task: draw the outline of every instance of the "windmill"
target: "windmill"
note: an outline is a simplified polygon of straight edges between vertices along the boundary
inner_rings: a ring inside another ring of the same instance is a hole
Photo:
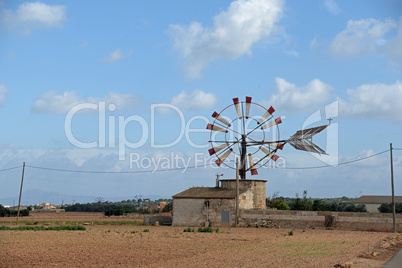
[[[324,125],[298,131],[288,139],[281,139],[278,125],[282,123],[281,117],[275,118],[274,114],[275,110],[272,106],[268,109],[257,103],[252,102],[252,97],[246,97],[246,101],[241,101],[237,98],[233,98],[233,103],[225,108],[219,113],[215,112],[211,115],[214,119],[213,123],[208,123],[207,128],[210,132],[210,143],[212,147],[208,150],[210,155],[216,155],[217,159],[215,162],[218,166],[225,165],[235,170],[233,158],[237,156],[240,158],[239,173],[241,179],[245,181],[247,172],[250,171],[251,175],[258,175],[257,169],[265,165],[270,161],[277,161],[279,157],[276,152],[283,149],[286,144],[289,144],[297,150],[305,151],[320,154],[326,154],[326,152],[317,145],[313,143],[313,137],[328,127],[330,125]],[[263,114],[262,116],[255,115],[249,116],[254,113]]]

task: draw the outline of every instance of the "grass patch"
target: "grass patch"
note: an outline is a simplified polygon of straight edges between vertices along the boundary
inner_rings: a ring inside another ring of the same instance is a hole
[[[14,231],[14,230],[19,231],[30,231],[28,230],[37,231],[60,231],[64,230],[79,231],[84,231],[87,229],[83,226],[52,226],[48,227],[40,226],[25,226],[15,227],[1,226],[0,229],[2,231],[7,231],[11,230]]]
[[[216,230],[210,227],[199,227],[197,231],[198,232],[212,233],[213,232],[219,232],[219,228],[216,229]]]
[[[352,242],[322,242],[320,243],[304,244],[294,243],[281,245],[285,248],[290,248],[285,251],[289,252],[283,257],[311,257],[330,256],[336,254],[337,251],[343,248],[348,245],[352,244]]]
[[[46,224],[59,225],[82,225],[86,223],[93,223],[93,225],[128,225],[133,226],[131,225],[138,226],[143,225],[143,222],[134,220],[135,221],[117,221],[119,220],[113,221],[83,221],[65,221],[61,220],[49,221],[37,221],[27,220],[23,220],[18,222],[21,224],[30,225],[38,225],[38,224],[42,225]],[[0,224],[10,224],[10,221],[0,221]]]

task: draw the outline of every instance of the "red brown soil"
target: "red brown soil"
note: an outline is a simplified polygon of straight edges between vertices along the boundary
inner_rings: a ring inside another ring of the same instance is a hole
[[[95,222],[95,225],[85,225],[87,231],[0,231],[0,267],[321,267],[333,267],[337,264],[343,265],[348,262],[353,262],[353,267],[380,267],[391,258],[398,248],[384,249],[380,247],[385,239],[396,236],[389,233],[308,229],[304,230],[294,229],[293,235],[289,235],[290,229],[244,228],[220,229],[219,233],[192,233],[183,232],[183,227],[119,225],[111,225],[111,221],[133,221],[133,218],[105,217],[99,213],[38,213],[20,219],[20,226],[37,221],[52,225],[71,224],[86,222]],[[0,225],[15,227],[15,218],[0,218]],[[142,232],[147,228],[150,232]]]

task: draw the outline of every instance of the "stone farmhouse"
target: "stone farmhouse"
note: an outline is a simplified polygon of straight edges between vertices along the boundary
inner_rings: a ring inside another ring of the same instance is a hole
[[[392,201],[392,196],[388,196],[368,195],[363,195],[355,200],[356,205],[357,204],[365,204],[366,206],[367,212],[372,213],[379,213],[378,209],[382,203],[391,203]],[[394,202],[397,203],[402,203],[402,196],[394,196]]]
[[[217,181],[216,187],[193,187],[188,189],[173,196],[173,226],[221,226],[227,224],[234,226],[236,214],[236,180],[223,180]],[[239,180],[239,209],[243,210],[266,209],[266,180]],[[221,184],[219,187],[219,181]]]

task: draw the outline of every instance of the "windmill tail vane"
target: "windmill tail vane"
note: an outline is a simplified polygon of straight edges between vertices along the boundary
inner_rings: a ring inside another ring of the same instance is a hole
[[[228,159],[233,159],[227,161],[234,162],[234,158],[240,157],[240,167],[239,171],[241,179],[246,179],[246,172],[250,171],[251,175],[258,175],[257,168],[261,167],[271,160],[277,161],[280,157],[276,154],[278,150],[282,150],[285,144],[288,143],[297,150],[321,154],[327,153],[312,141],[313,136],[321,132],[330,125],[325,125],[297,131],[293,136],[286,140],[279,139],[279,124],[282,123],[281,117],[275,118],[273,114],[275,110],[272,106],[268,109],[257,103],[252,102],[252,97],[246,97],[246,101],[240,101],[239,98],[233,98],[233,103],[225,108],[219,113],[215,111],[212,115],[214,121],[212,124],[208,123],[207,129],[211,131],[210,138],[210,142],[213,147],[208,150],[211,156],[215,154],[217,158],[216,163],[219,166],[224,165],[233,168],[224,162]],[[259,112],[262,110],[266,112],[261,116],[249,116],[254,112]],[[276,133],[276,136],[271,137],[272,140],[266,140],[268,134]],[[241,130],[234,128],[237,123]],[[258,153],[262,153],[262,157],[258,157]],[[232,112],[232,117],[226,116]]]
[[[296,149],[299,150],[311,152],[321,154],[327,155],[327,153],[317,145],[312,142],[312,137],[327,128],[330,125],[322,125],[324,126],[315,127],[298,131],[286,141],[288,143]]]

